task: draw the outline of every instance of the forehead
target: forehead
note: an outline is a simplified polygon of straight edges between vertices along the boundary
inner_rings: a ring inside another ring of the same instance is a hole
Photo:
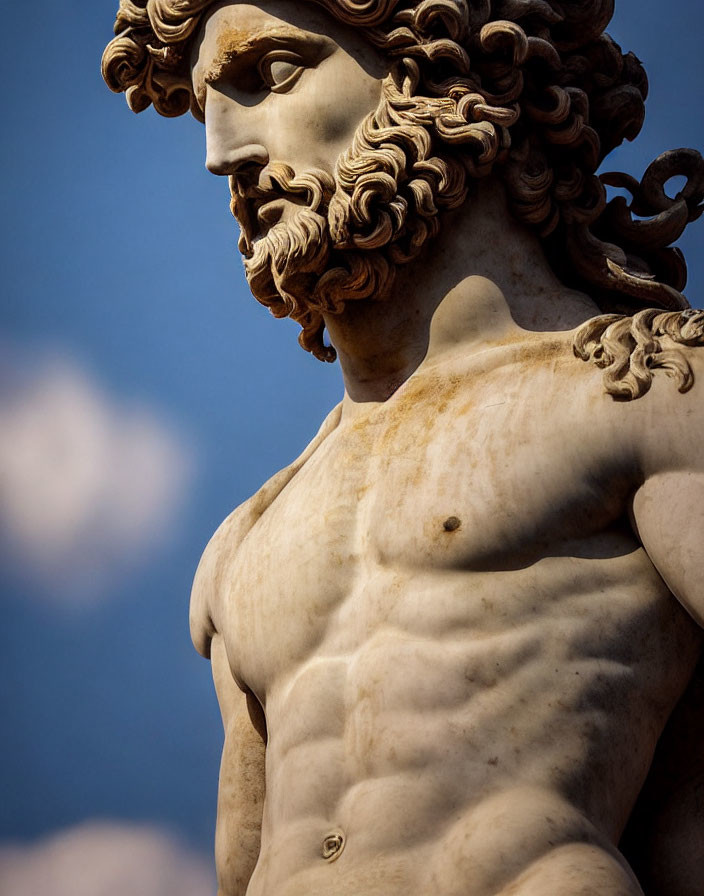
[[[246,50],[254,38],[273,32],[294,30],[307,31],[317,24],[317,33],[325,33],[320,22],[305,9],[306,3],[295,4],[282,0],[272,0],[255,4],[240,2],[226,2],[216,4],[205,17],[201,27],[200,39],[195,42],[208,45],[214,42],[221,46],[226,42],[234,50]]]
[[[380,77],[384,66],[379,54],[366,39],[362,30],[345,25],[309,0],[298,2],[291,0],[261,0],[257,3],[235,2],[222,2],[215,5],[205,17],[195,40],[191,62],[194,79],[204,66],[245,55],[264,39],[293,36],[302,41],[307,38],[331,41],[354,55],[371,76]]]

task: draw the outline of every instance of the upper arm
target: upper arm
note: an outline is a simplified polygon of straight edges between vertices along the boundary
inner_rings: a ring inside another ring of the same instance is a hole
[[[262,710],[253,695],[241,689],[232,674],[218,617],[218,595],[228,568],[227,557],[240,541],[232,536],[229,518],[214,535],[203,554],[194,579],[189,614],[192,641],[200,654],[210,659],[213,677],[224,729],[224,740],[219,779],[215,853],[219,892],[228,896],[244,896],[259,856],[264,795],[264,771],[266,728]]]
[[[189,614],[189,623],[192,642],[199,653],[208,660],[211,655],[211,640],[215,632],[215,627],[212,617],[212,609],[216,585],[217,557],[217,545],[215,535],[206,548],[199,563],[194,579],[191,591]]]
[[[686,349],[693,376],[693,385],[685,394],[678,393],[666,377],[653,384],[652,393],[641,400],[643,413],[638,437],[644,481],[634,496],[632,510],[636,531],[651,560],[672,592],[698,623],[704,627],[704,352],[700,349]]]
[[[704,627],[704,471],[692,470],[674,470],[651,475],[635,494],[633,501],[633,515],[637,533],[648,555],[670,590],[697,622]]]
[[[255,698],[238,687],[231,673],[223,639],[219,634],[212,637],[211,656],[213,675],[225,732],[219,783],[215,855],[220,891],[231,896],[244,896],[259,855],[265,786],[265,730],[261,708]]]

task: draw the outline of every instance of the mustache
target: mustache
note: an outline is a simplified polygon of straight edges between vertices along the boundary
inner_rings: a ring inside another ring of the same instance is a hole
[[[246,260],[252,258],[256,242],[264,236],[269,227],[277,223],[283,212],[286,202],[301,206],[324,216],[335,189],[334,177],[322,169],[312,168],[297,174],[291,166],[282,162],[273,162],[258,171],[255,181],[251,171],[229,176],[229,184],[231,197],[230,206],[231,212],[240,225],[241,232],[237,247]]]

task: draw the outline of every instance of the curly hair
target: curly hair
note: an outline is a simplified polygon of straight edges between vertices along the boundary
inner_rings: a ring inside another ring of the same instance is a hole
[[[438,209],[455,207],[466,198],[466,182],[496,171],[504,183],[513,216],[539,233],[550,265],[565,284],[589,293],[604,311],[622,312],[655,305],[672,311],[690,307],[681,292],[687,279],[683,254],[671,245],[704,208],[704,160],[695,150],[675,150],[658,157],[640,182],[624,173],[595,174],[605,156],[625,139],[634,140],[642,126],[648,79],[637,57],[622,50],[604,31],[613,14],[612,0],[313,0],[344,24],[357,28],[390,60],[383,115],[362,126],[353,152],[342,155],[336,172],[346,189],[333,197],[328,215],[336,247],[375,248],[393,237],[388,259],[400,264],[415,256],[426,238],[436,233]],[[138,113],[153,103],[160,114],[174,117],[189,110],[202,119],[192,93],[189,72],[191,44],[203,19],[217,0],[120,0],[114,38],[103,56],[103,77],[113,91],[126,93],[129,106]],[[374,197],[362,176],[370,154],[378,161],[380,150],[396,194],[375,219]],[[675,175],[684,175],[687,183],[674,199],[666,195],[664,184]],[[621,195],[607,202],[607,185],[627,189],[633,196],[630,206]],[[405,127],[404,146],[384,139],[391,127]],[[399,150],[412,162],[413,177],[404,178]],[[347,224],[351,217],[362,231],[351,234]]]

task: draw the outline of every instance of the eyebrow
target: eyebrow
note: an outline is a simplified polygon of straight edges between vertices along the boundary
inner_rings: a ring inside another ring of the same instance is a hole
[[[239,60],[262,51],[263,46],[271,45],[272,49],[281,44],[321,45],[326,42],[325,36],[303,31],[292,25],[264,27],[255,33],[232,27],[224,29],[217,39],[217,52],[200,79],[205,84],[210,84],[217,81],[228,67]]]

